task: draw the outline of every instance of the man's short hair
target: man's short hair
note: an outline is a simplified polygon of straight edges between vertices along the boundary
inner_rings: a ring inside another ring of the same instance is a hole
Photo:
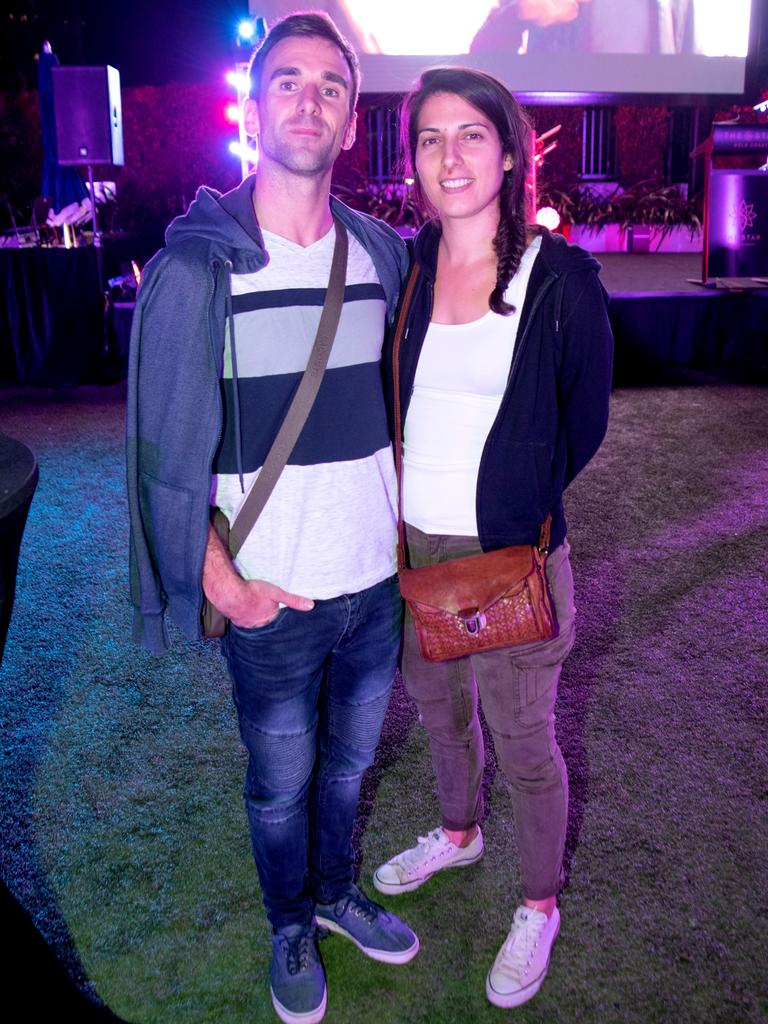
[[[352,46],[341,33],[329,15],[322,11],[307,11],[291,14],[275,23],[251,58],[249,69],[249,94],[253,99],[258,97],[261,85],[261,75],[267,55],[281,40],[295,36],[314,37],[325,39],[337,47],[348,65],[352,82],[349,107],[351,115],[354,111],[359,93],[361,76],[358,58]]]

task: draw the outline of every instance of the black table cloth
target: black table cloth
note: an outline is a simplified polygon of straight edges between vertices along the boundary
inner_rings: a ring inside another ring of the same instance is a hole
[[[113,379],[125,374],[125,351],[116,351],[116,341],[105,322],[105,300],[99,289],[96,249],[92,246],[71,249],[38,247],[26,249],[0,248],[0,383],[64,387]],[[163,244],[162,231],[148,230],[139,233],[105,236],[103,243],[104,282],[122,273],[132,259],[140,266]]]

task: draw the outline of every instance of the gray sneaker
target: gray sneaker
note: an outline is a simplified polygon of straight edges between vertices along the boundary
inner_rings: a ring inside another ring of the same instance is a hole
[[[466,847],[459,847],[450,840],[442,827],[437,827],[425,837],[419,837],[417,846],[404,851],[376,869],[373,878],[375,888],[382,893],[393,895],[414,890],[426,882],[438,871],[452,867],[467,866],[476,862],[482,857],[484,850],[482,834],[479,826],[476,835]]]
[[[320,926],[348,938],[365,954],[375,960],[393,964],[402,964],[411,960],[419,951],[419,940],[413,931],[400,919],[369,899],[357,886],[352,885],[335,903],[325,904],[318,903],[315,908],[315,920]]]
[[[537,993],[547,974],[552,948],[559,932],[559,912],[556,907],[550,917],[535,909],[520,905],[515,912],[512,927],[487,976],[486,993],[490,1002],[499,1007],[510,1008],[518,1006],[529,1000]]]
[[[285,1024],[318,1024],[326,1014],[327,994],[324,970],[317,946],[317,940],[323,933],[313,925],[296,924],[285,927],[272,936],[273,955],[270,973],[270,992],[275,1012]]]

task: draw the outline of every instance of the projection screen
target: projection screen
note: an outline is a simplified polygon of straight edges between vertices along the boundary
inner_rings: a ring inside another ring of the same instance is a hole
[[[457,5],[448,0],[331,0],[303,5],[289,0],[250,0],[251,15],[266,17],[268,24],[301,7],[327,10],[360,54],[364,92],[405,92],[423,67],[443,63],[462,63],[499,75],[515,92],[542,94],[685,94],[736,95],[743,94],[752,0],[501,0],[479,0]]]

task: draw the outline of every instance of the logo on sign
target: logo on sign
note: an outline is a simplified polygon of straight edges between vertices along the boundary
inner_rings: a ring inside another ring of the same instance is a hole
[[[748,245],[761,241],[762,237],[755,229],[758,216],[754,203],[742,199],[737,207],[732,208],[730,215],[731,222],[737,224],[740,234],[740,245]]]
[[[748,203],[743,199],[738,207],[739,226],[741,231],[745,231],[749,228],[753,227],[757,216],[753,203]]]

